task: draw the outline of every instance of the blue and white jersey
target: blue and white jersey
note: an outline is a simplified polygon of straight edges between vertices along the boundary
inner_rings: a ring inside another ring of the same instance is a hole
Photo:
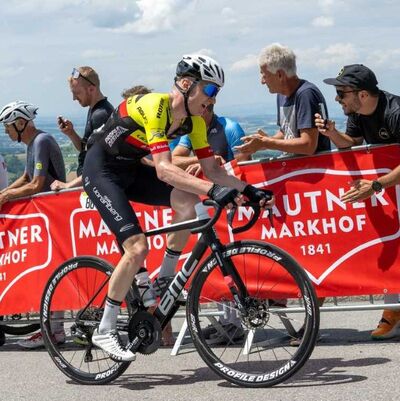
[[[229,118],[223,117],[218,117],[215,113],[207,132],[207,139],[215,155],[220,155],[226,162],[233,160],[235,151],[234,148],[235,147],[243,144],[241,139],[245,134],[243,130],[239,124]],[[180,138],[179,145],[192,150],[192,145],[189,137],[186,135]]]

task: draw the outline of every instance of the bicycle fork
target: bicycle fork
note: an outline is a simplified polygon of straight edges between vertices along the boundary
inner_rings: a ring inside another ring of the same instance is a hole
[[[249,295],[247,290],[230,257],[224,253],[224,248],[213,229],[206,233],[210,246],[210,247],[219,265],[225,281],[240,312],[243,316],[247,317],[248,313],[245,307],[245,301]]]

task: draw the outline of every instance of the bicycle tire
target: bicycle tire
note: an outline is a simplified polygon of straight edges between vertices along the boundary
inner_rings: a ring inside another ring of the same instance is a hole
[[[128,367],[131,362],[115,362],[102,349],[94,347],[90,350],[91,344],[91,335],[101,319],[101,306],[104,301],[108,286],[108,281],[114,268],[107,262],[99,258],[90,256],[82,256],[70,259],[59,266],[54,272],[47,283],[42,297],[40,315],[43,338],[47,350],[54,363],[63,373],[78,383],[96,385],[108,383],[119,377]],[[60,306],[65,300],[65,290],[69,295],[69,306],[59,321],[63,321],[66,342],[58,345],[52,333],[52,311],[60,311]],[[129,321],[131,314],[128,306],[126,313],[121,310],[119,320]],[[77,317],[80,313],[86,314],[85,321],[88,325],[81,326]],[[92,304],[87,304],[93,296]],[[78,337],[77,330],[82,330]],[[76,344],[78,339],[81,344]],[[127,301],[125,305],[131,305]]]
[[[224,247],[224,258],[229,257],[241,278],[250,296],[246,300],[246,314],[239,312],[229,289],[229,281],[223,278],[217,259],[211,254],[199,267],[192,282],[187,301],[187,319],[192,338],[197,351],[208,366],[221,377],[230,382],[243,387],[269,387],[280,383],[288,379],[302,367],[310,357],[317,339],[319,327],[319,310],[313,286],[306,273],[292,257],[276,246],[258,241],[238,241]],[[241,326],[228,325],[229,330],[225,331],[223,326],[214,321],[214,326],[205,327],[210,308],[221,305],[231,313],[236,312]],[[298,348],[289,347],[290,339],[299,335],[303,326],[304,331]],[[301,299],[305,308],[298,306],[299,312],[295,315],[293,303],[297,299]],[[214,328],[215,334],[209,334]],[[253,272],[251,280],[249,271]]]
[[[5,334],[12,335],[25,335],[36,331],[40,329],[40,324],[38,323],[27,323],[29,324],[14,325],[2,324],[1,323],[0,328]],[[4,317],[2,315],[0,318],[3,322]]]

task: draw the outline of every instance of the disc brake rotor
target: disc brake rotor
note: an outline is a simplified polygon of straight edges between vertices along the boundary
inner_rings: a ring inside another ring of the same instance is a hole
[[[243,322],[248,329],[255,329],[263,327],[266,325],[269,319],[269,314],[266,307],[265,302],[260,300],[254,299],[248,299],[246,303],[246,309],[248,316],[244,317]]]

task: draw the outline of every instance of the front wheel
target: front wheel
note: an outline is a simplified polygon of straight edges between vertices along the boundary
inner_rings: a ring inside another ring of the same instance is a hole
[[[269,387],[285,381],[301,368],[308,359],[314,347],[317,338],[319,326],[319,311],[313,287],[306,273],[290,255],[274,245],[256,241],[239,241],[224,247],[224,260],[230,263],[237,275],[233,274],[231,279],[223,276],[217,258],[212,255],[202,263],[195,276],[189,293],[187,305],[187,319],[192,338],[201,357],[213,371],[228,381],[240,386],[249,387]],[[232,294],[232,282],[242,301],[242,307],[239,311],[237,300]],[[295,339],[297,348],[291,347]]]

